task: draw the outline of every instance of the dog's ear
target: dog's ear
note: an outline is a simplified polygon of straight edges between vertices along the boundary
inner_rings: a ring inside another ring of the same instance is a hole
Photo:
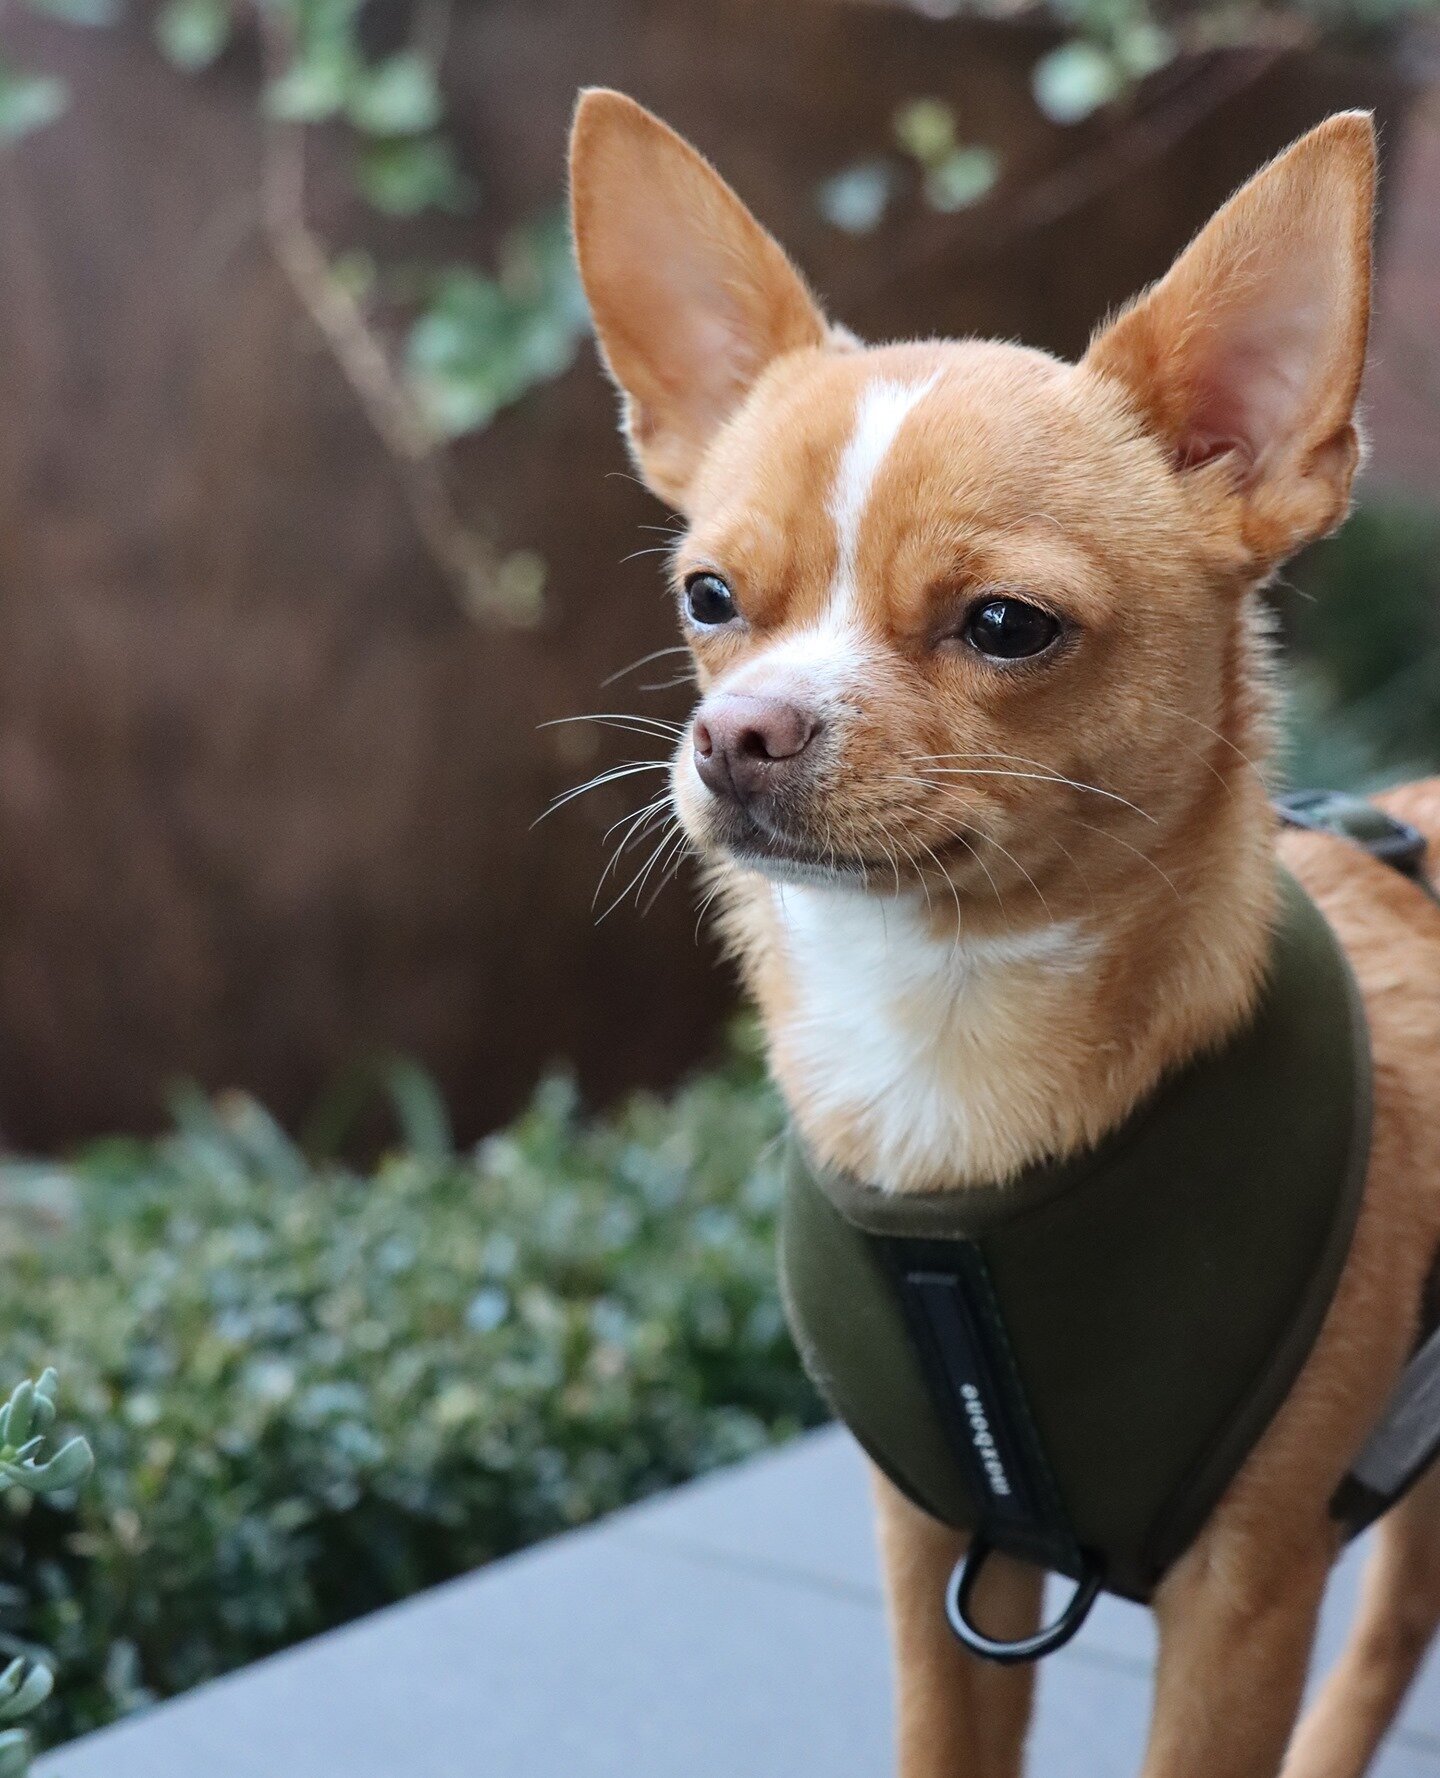
[[[1375,131],[1367,113],[1332,116],[1262,170],[1217,213],[1166,275],[1093,340],[1085,364],[1122,382],[1147,427],[1159,438],[1182,473],[1222,458],[1237,500],[1240,538],[1259,565],[1271,565],[1340,522],[1362,450],[1354,415],[1368,332],[1376,161]]]
[[[638,466],[652,490],[684,510],[686,491],[709,441],[769,363],[785,352],[823,342],[827,326],[802,279],[777,244],[699,153],[651,113],[621,94],[597,89],[582,94],[571,135],[571,207],[577,257],[605,362],[623,393],[626,429]]]

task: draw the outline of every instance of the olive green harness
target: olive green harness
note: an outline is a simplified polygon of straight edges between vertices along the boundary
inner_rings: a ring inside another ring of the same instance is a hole
[[[1069,1639],[1101,1588],[1141,1601],[1192,1540],[1287,1395],[1317,1336],[1349,1249],[1370,1149],[1370,1059],[1363,1010],[1346,958],[1325,919],[1292,877],[1281,872],[1281,908],[1268,982],[1255,1018],[1221,1050],[1194,1062],[1089,1154],[1034,1166],[1008,1183],[930,1194],[893,1194],[815,1165],[792,1143],[782,1224],[781,1271],[787,1310],[806,1366],[829,1402],[891,1481],[936,1519],[975,1534],[946,1601],[956,1633],[975,1650],[999,1659],[1030,1659]],[[1078,1583],[1061,1622],[1022,1643],[995,1643],[974,1624],[969,1594],[992,1549],[1035,1562]],[[1369,1477],[1352,1482],[1342,1510],[1356,1524],[1390,1501],[1440,1437],[1440,1406],[1428,1405],[1425,1423]]]

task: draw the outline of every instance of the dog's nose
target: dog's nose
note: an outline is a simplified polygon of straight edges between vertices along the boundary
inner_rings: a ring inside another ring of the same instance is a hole
[[[781,786],[820,729],[820,719],[812,712],[781,698],[725,693],[703,703],[692,724],[694,760],[698,776],[713,794],[743,803],[759,793]]]

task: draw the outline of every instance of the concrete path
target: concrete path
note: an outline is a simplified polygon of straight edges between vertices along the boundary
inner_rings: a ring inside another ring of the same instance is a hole
[[[887,1778],[890,1732],[885,1642],[863,1469],[847,1437],[827,1430],[765,1459],[689,1487],[484,1570],[63,1749],[39,1764],[36,1778],[737,1778]],[[1146,1612],[1105,1600],[1076,1644],[1045,1664],[1031,1770],[1039,1778],[1135,1778],[1142,1745],[1154,1640]],[[1377,1767],[1378,1778],[1440,1778],[1440,1667],[1431,1666]],[[1322,1653],[1337,1647],[1356,1582],[1352,1555],[1333,1587]]]

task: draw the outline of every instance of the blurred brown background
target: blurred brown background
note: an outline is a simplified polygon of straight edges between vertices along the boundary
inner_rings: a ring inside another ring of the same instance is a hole
[[[598,729],[537,725],[588,710],[683,714],[684,691],[645,695],[606,676],[675,638],[649,526],[668,517],[630,478],[593,350],[446,452],[441,470],[461,510],[499,551],[537,550],[545,563],[544,614],[530,629],[474,621],[423,546],[394,461],[277,263],[261,224],[257,44],[243,34],[207,72],[187,79],[166,62],[142,13],[101,32],[22,15],[7,24],[7,48],[70,82],[69,112],[0,155],[0,1132],[25,1147],[158,1123],[173,1078],[252,1088],[285,1120],[300,1120],[345,1064],[375,1049],[408,1051],[434,1071],[467,1137],[514,1109],[552,1059],[572,1059],[592,1094],[669,1078],[707,1052],[730,995],[681,884],[640,920],[628,904],[597,926],[590,906],[609,824],[643,799],[629,779],[580,799],[531,832],[548,799],[608,762],[662,751]],[[344,141],[311,132],[315,224],[352,246],[489,259],[507,229],[560,197],[567,117],[580,84],[623,86],[692,136],[802,262],[834,313],[870,336],[982,330],[1073,353],[1099,315],[1158,272],[1213,206],[1267,155],[1337,106],[1377,105],[1391,154],[1388,306],[1379,344],[1382,465],[1434,485],[1435,424],[1404,350],[1406,321],[1439,296],[1434,135],[1412,125],[1416,59],[1259,44],[1181,56],[1125,102],[1071,128],[1046,120],[1031,97],[1031,70],[1054,28],[830,0],[461,0],[450,18],[444,80],[460,160],[483,190],[473,217],[392,221],[365,213],[343,177]],[[954,215],[900,202],[859,236],[825,221],[815,191],[870,144],[885,145],[897,106],[921,94],[939,97],[1002,161],[996,192]]]

